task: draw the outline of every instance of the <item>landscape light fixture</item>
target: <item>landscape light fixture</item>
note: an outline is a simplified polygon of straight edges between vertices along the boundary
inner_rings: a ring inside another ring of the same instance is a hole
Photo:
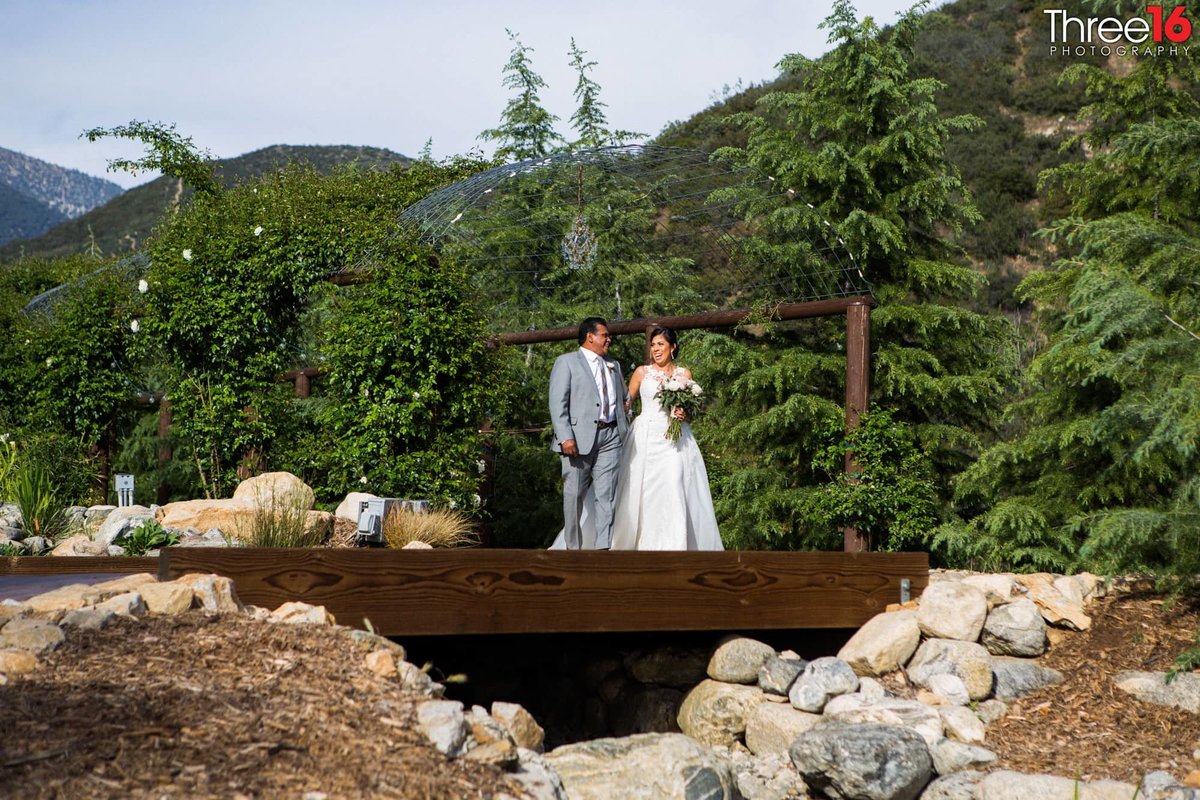
[[[400,509],[408,509],[417,513],[426,513],[429,509],[428,500],[419,500],[392,498],[373,498],[359,502],[356,544],[365,545],[384,545],[383,525],[388,514]]]

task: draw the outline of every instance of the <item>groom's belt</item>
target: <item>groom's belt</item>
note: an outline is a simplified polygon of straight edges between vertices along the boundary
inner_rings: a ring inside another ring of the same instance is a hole
[[[597,429],[606,429],[611,428],[616,426],[617,424],[616,420],[607,422],[601,421],[597,421]]]

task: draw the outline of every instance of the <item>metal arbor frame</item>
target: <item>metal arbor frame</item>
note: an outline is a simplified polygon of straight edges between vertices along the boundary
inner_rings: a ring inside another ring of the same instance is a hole
[[[577,320],[586,315],[606,316],[613,335],[647,334],[655,324],[681,329],[733,327],[749,317],[784,320],[845,315],[847,338],[845,417],[848,429],[856,426],[868,403],[871,289],[841,238],[812,206],[752,167],[694,150],[636,145],[564,153],[495,167],[430,194],[402,214],[402,230],[466,263],[472,271],[476,291],[502,331],[493,340],[513,346],[574,340]],[[866,550],[867,539],[852,527],[843,530],[845,551]],[[808,233],[783,237],[773,233],[783,224]],[[654,302],[666,294],[673,298],[670,309]],[[846,461],[847,473],[859,472],[851,454]]]

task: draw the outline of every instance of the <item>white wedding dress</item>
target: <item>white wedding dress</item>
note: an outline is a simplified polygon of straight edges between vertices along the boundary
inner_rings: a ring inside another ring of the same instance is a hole
[[[665,437],[669,419],[655,396],[666,375],[654,366],[647,366],[639,389],[642,411],[631,425],[624,444],[615,506],[612,550],[723,550],[710,492],[705,464],[689,425],[685,422],[679,439],[673,441]],[[594,534],[591,509],[594,500],[589,492],[581,520],[584,550],[593,548]],[[563,549],[563,538],[561,532],[550,549]]]

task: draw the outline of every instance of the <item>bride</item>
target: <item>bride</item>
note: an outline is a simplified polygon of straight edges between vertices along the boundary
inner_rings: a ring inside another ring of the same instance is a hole
[[[652,328],[650,345],[651,363],[636,369],[630,378],[629,395],[640,397],[641,411],[630,428],[624,444],[614,514],[612,550],[723,550],[711,498],[705,464],[688,423],[683,420],[681,434],[677,441],[665,437],[670,417],[655,396],[663,382],[675,374],[690,378],[690,371],[677,365],[674,360],[679,350],[675,332],[667,327]],[[591,546],[595,528],[590,523],[590,496],[581,519],[585,549]],[[551,549],[559,549],[563,546],[561,532]],[[682,413],[676,409],[673,414],[682,419]]]

